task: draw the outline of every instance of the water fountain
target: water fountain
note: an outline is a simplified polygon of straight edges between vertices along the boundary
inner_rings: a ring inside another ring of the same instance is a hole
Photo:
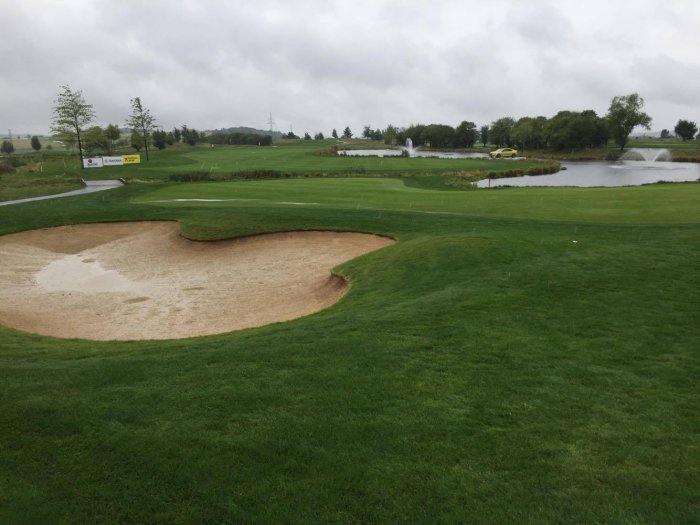
[[[409,157],[411,157],[415,156],[415,149],[414,149],[412,140],[410,137],[406,139],[404,151],[406,151],[407,152]]]
[[[623,161],[641,161],[650,166],[656,162],[667,161],[671,161],[671,155],[669,149],[659,148],[632,148],[623,154],[620,160]]]

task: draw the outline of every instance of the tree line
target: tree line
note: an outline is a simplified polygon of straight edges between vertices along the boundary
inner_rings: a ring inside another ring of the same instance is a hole
[[[632,131],[638,125],[650,130],[651,117],[642,111],[644,100],[637,93],[629,95],[613,97],[606,116],[599,116],[592,110],[559,112],[551,118],[526,116],[516,120],[511,117],[503,117],[480,127],[470,121],[463,121],[455,128],[446,124],[412,125],[401,129],[390,124],[383,130],[365,126],[362,133],[363,138],[383,141],[388,144],[404,144],[410,138],[414,146],[428,146],[436,148],[471,148],[477,143],[532,149],[574,150],[603,146],[611,139],[623,150]],[[85,101],[81,92],[61,85],[55,102],[51,131],[69,147],[77,145],[81,159],[85,153],[89,154],[101,150],[111,154],[121,135],[121,129],[114,123],[103,128],[89,125],[97,118],[93,106]],[[154,118],[138,96],[131,100],[131,114],[125,121],[130,132],[130,145],[139,152],[143,148],[149,161],[149,145],[161,149],[180,142],[192,145],[205,141],[214,144],[242,144],[271,145],[272,136],[252,133],[216,133],[209,136],[185,125],[167,132],[158,127]],[[698,131],[697,123],[681,118],[673,130],[684,141],[693,139]],[[15,151],[12,142],[4,141],[0,147],[2,153],[9,154]],[[37,151],[42,147],[37,137],[32,138],[32,147]],[[352,130],[347,126],[343,131],[343,138],[353,138]],[[318,140],[326,138],[319,131],[313,138]],[[299,138],[290,131],[284,138]],[[334,128],[331,134],[332,138],[340,138]],[[307,131],[303,139],[312,140],[311,136]],[[667,130],[663,130],[662,137],[671,135]]]
[[[526,116],[516,120],[511,117],[503,117],[480,127],[470,121],[463,121],[455,128],[445,124],[414,125],[404,128],[399,128],[389,125],[385,130],[373,130],[367,125],[362,133],[365,138],[381,140],[388,144],[403,144],[410,138],[414,146],[428,146],[436,148],[471,148],[479,141],[484,145],[493,144],[499,147],[507,146],[523,149],[548,149],[559,150],[591,148],[606,145],[611,138],[623,149],[627,142],[631,131],[637,126],[649,127],[652,119],[641,111],[645,101],[638,94],[616,97],[612,100],[607,116],[599,117],[594,110],[576,111],[560,111],[551,118]]]
[[[635,93],[630,95],[613,97],[606,116],[598,116],[594,110],[574,111],[560,111],[551,118],[526,116],[516,120],[511,117],[503,117],[480,127],[469,121],[464,121],[455,128],[445,124],[416,125],[400,128],[390,125],[383,130],[365,126],[362,136],[367,139],[382,140],[388,144],[403,144],[410,138],[414,146],[428,146],[436,148],[469,148],[480,142],[485,146],[489,144],[527,149],[573,150],[605,146],[611,139],[623,150],[634,128],[638,126],[650,129],[651,117],[642,111],[645,100]],[[676,135],[684,141],[692,140],[698,131],[696,123],[688,120],[680,119],[674,129]],[[663,130],[662,139],[670,136],[669,130]]]

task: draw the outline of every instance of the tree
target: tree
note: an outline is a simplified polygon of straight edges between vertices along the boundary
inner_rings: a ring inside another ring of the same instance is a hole
[[[432,147],[439,148],[445,148],[452,147],[454,143],[455,129],[448,125],[434,124],[430,124],[423,129],[420,136],[420,142],[423,144],[428,144]]]
[[[480,129],[480,140],[485,148],[486,144],[487,145],[489,138],[490,127],[487,125],[483,125]]]
[[[41,142],[37,136],[32,136],[31,139],[31,146],[33,150],[37,152],[41,150],[42,146]]]
[[[152,132],[153,143],[160,151],[166,148],[167,139],[167,135],[165,131],[160,130],[156,130]]]
[[[92,126],[85,131],[84,136],[84,140],[85,150],[91,155],[98,150],[109,151],[109,140],[106,135],[105,130],[98,126]]]
[[[677,136],[681,137],[684,142],[688,140],[692,140],[695,136],[698,130],[698,127],[696,123],[691,121],[680,119],[676,125],[674,131]]]
[[[304,140],[312,140],[312,139],[311,135],[307,132],[305,132],[304,136]]]
[[[348,138],[346,139],[352,138],[353,134],[349,126],[346,126],[346,127],[343,132],[343,138]]]
[[[105,134],[109,142],[109,149],[108,147],[109,155],[113,153],[114,146],[114,142],[119,139],[121,134],[120,130],[118,126],[114,124],[109,124],[105,129]]]
[[[611,104],[606,117],[608,121],[610,132],[616,144],[623,150],[633,129],[638,126],[642,126],[646,129],[650,129],[650,125],[652,121],[651,117],[640,110],[644,107],[644,99],[635,93],[625,96],[617,96],[612,99]]]
[[[332,133],[332,137],[336,139],[338,139],[338,135],[336,130],[337,129],[333,128]]]
[[[666,139],[670,137],[670,133],[668,129],[663,129],[660,134],[660,138],[662,139]]]
[[[324,138],[324,137],[323,133],[319,131],[319,132],[315,134],[314,139],[317,140],[323,140]]]
[[[395,145],[398,132],[397,128],[392,125],[388,125],[386,129],[382,133],[385,144]]]
[[[367,125],[363,127],[362,137],[367,139],[371,138],[372,134],[372,130],[370,126],[368,125]]]
[[[131,133],[130,139],[130,143],[133,148],[139,153],[144,144],[144,138],[137,132],[139,131],[135,131]]]
[[[6,155],[11,155],[14,151],[14,147],[12,142],[8,140],[4,140],[0,146],[0,152]]]
[[[179,128],[175,127],[172,132],[173,134],[174,142],[178,143],[181,141],[182,137],[181,132]]]
[[[149,160],[149,154],[148,145],[150,136],[155,127],[155,118],[151,115],[149,110],[143,107],[139,96],[131,100],[132,112],[131,116],[127,121],[127,125],[131,128],[132,132],[137,132],[142,138],[146,156],[146,160]]]
[[[545,145],[544,127],[547,121],[545,117],[540,116],[535,118],[531,117],[525,117],[521,118],[516,122],[511,131],[511,139],[514,145],[521,149],[542,149]]]
[[[56,135],[69,144],[77,142],[78,146],[81,163],[81,167],[85,168],[82,163],[83,154],[82,139],[81,135],[86,128],[96,117],[92,104],[87,104],[84,99],[81,91],[74,91],[68,86],[60,86],[61,91],[55,101],[54,114],[51,126],[51,131]]]
[[[491,142],[497,145],[497,147],[508,146],[512,145],[511,131],[515,123],[514,119],[510,117],[504,117],[497,120],[491,124],[489,134]]]
[[[199,132],[195,128],[190,129],[185,125],[183,124],[181,132],[182,141],[192,146],[196,145],[197,143],[201,141],[201,137]]]
[[[479,135],[475,123],[463,120],[455,130],[454,146],[459,147],[469,148],[473,147],[477,140]]]
[[[545,123],[543,132],[548,146],[553,149],[558,150],[570,149],[570,150],[596,147],[606,145],[609,137],[607,123],[592,110],[588,110],[581,112],[561,111]]]
[[[420,124],[411,124],[410,126],[404,129],[397,134],[397,139],[400,145],[404,145],[410,137],[412,143],[415,148],[423,144],[422,140],[423,132],[427,126]]]

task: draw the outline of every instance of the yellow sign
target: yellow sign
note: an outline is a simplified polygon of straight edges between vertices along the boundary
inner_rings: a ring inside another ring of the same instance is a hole
[[[140,157],[139,153],[134,155],[124,155],[122,156],[123,164],[133,164],[140,163]]]

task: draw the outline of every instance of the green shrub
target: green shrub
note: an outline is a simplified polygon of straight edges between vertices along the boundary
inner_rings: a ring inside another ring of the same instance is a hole
[[[527,175],[535,176],[538,175],[552,174],[560,171],[561,167],[560,163],[556,162],[551,162],[543,165],[531,167],[527,172]]]
[[[700,162],[700,153],[679,152],[675,151],[672,154],[672,162]]]
[[[191,182],[208,181],[212,180],[210,173],[206,172],[193,172],[195,173],[176,174],[172,174],[169,176],[169,180],[177,182]]]
[[[320,156],[337,156],[338,154],[338,150],[337,146],[334,145],[326,149],[320,150],[316,153],[316,154]]]
[[[0,163],[0,174],[3,174],[14,173],[16,170],[11,164],[3,162],[4,163]]]

